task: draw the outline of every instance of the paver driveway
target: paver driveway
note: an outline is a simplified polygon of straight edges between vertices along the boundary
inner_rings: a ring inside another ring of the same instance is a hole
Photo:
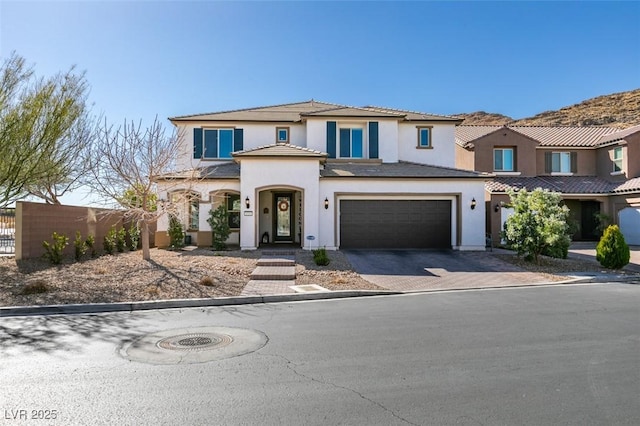
[[[471,252],[416,250],[345,250],[346,255],[356,271],[366,280],[387,289],[397,291],[416,291],[436,289],[457,289],[529,285],[549,282],[548,278],[540,274],[526,271],[499,259],[491,252]]]

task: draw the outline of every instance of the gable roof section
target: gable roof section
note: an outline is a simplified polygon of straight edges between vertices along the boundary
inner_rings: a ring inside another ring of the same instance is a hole
[[[277,143],[279,144],[273,144],[261,146],[253,149],[245,150],[232,153],[233,158],[242,157],[301,157],[326,158],[328,154],[320,151],[289,144]]]
[[[220,121],[277,122],[299,122],[305,117],[346,117],[369,118],[392,118],[409,121],[445,121],[455,123],[461,123],[462,119],[443,115],[439,115],[371,106],[361,107],[355,107],[316,101],[312,99],[308,101],[260,107],[173,117],[169,118],[172,123],[183,122],[200,122],[207,121],[216,122]]]
[[[302,116],[309,117],[355,117],[398,118],[404,118],[404,115],[400,113],[396,113],[380,111],[367,108],[349,107],[346,106],[299,114]]]
[[[633,134],[640,132],[640,125],[637,125],[624,130],[618,131],[614,133],[608,134],[601,137],[598,142],[598,145],[601,145],[621,140]]]
[[[476,178],[487,179],[492,176],[484,173],[465,170],[400,161],[397,163],[358,163],[326,162],[324,169],[320,171],[323,178],[343,178],[347,177],[360,178]]]
[[[455,140],[457,144],[465,148],[469,148],[473,146],[473,142],[498,130],[503,129],[509,129],[538,142],[541,147],[596,147],[602,144],[602,139],[606,136],[616,133],[623,133],[625,132],[618,132],[616,128],[596,126],[575,126],[571,127],[557,126],[512,126],[508,125],[502,126],[461,125],[456,127],[455,132]]]
[[[392,114],[399,114],[404,115],[404,119],[407,121],[447,121],[455,123],[462,123],[463,119],[457,117],[419,112],[407,110],[396,109],[383,107],[373,106],[366,106],[362,109],[367,109],[380,112]]]
[[[196,121],[247,121],[270,122],[298,122],[302,113],[331,109],[343,106],[334,104],[320,102],[313,100],[302,102],[260,107],[225,111],[174,117],[169,120],[173,122]]]

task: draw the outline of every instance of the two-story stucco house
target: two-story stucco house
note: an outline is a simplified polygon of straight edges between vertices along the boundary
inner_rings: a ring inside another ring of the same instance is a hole
[[[604,213],[619,225],[629,244],[640,245],[640,125],[624,130],[608,127],[483,126],[461,125],[456,128],[456,165],[463,169],[495,173],[495,179],[486,185],[487,225],[494,241],[499,241],[499,234],[511,209],[503,207],[509,202],[508,190],[541,188],[562,193],[563,198],[579,228],[573,239],[593,240],[598,238],[596,213]]]
[[[374,248],[451,248],[461,250],[485,250],[484,182],[491,177],[485,173],[455,169],[455,126],[461,122],[458,118],[376,107],[352,107],[312,101],[170,118],[182,136],[184,148],[177,162],[181,170],[198,169],[202,178],[181,188],[160,179],[158,183],[161,198],[170,201],[175,194],[188,189],[191,197],[183,209],[182,220],[193,243],[203,247],[211,244],[212,233],[207,221],[210,210],[225,202],[233,234],[227,241],[249,251],[266,244],[286,243],[307,249]],[[167,219],[160,219],[155,243],[161,247],[167,245]]]

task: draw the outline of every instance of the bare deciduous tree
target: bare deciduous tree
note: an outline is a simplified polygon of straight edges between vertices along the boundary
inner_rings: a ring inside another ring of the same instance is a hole
[[[142,253],[144,259],[150,260],[149,226],[157,221],[161,214],[171,211],[171,205],[164,205],[162,211],[156,211],[154,203],[157,192],[155,180],[159,177],[173,174],[176,160],[180,152],[183,137],[174,131],[171,135],[167,135],[163,126],[156,118],[150,127],[146,128],[139,124],[125,122],[123,126],[116,128],[105,123],[99,127],[91,152],[91,168],[92,180],[89,185],[101,196],[111,200],[126,210],[125,217],[136,222],[141,230]],[[175,184],[184,186],[184,182],[190,182],[196,172],[192,174],[181,173]]]

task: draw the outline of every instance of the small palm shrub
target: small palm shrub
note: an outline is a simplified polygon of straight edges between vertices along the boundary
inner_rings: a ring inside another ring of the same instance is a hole
[[[330,260],[328,256],[325,248],[320,248],[316,250],[312,250],[314,262],[319,266],[325,266],[329,264]]]
[[[603,267],[611,269],[620,269],[629,263],[630,257],[630,251],[618,226],[616,225],[610,225],[605,230],[596,248],[596,257],[597,259]]]
[[[60,264],[62,261],[64,248],[68,245],[68,238],[64,235],[58,234],[54,231],[52,235],[53,243],[50,243],[46,241],[43,242],[43,246],[45,250],[44,257],[48,260],[53,264]]]

